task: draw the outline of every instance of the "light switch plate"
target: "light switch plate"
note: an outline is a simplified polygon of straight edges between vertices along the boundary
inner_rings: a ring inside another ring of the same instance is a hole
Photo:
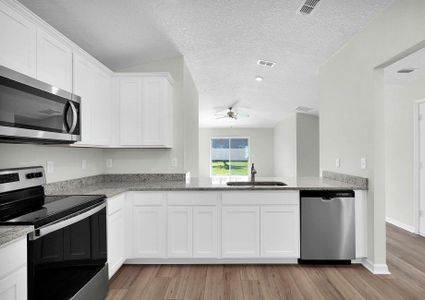
[[[87,162],[84,158],[84,160],[82,160],[82,166],[81,164],[82,169],[86,169],[87,167]]]
[[[336,158],[335,163],[336,167],[338,167],[339,168],[341,164],[341,162],[340,158]]]
[[[46,165],[47,171],[47,173],[53,173],[54,171],[54,162],[52,161],[47,161]]]
[[[360,161],[360,165],[361,169],[366,169],[367,167],[367,162],[366,158],[361,158]]]
[[[112,168],[113,164],[113,160],[111,159],[107,159],[106,162],[106,167],[108,168]]]

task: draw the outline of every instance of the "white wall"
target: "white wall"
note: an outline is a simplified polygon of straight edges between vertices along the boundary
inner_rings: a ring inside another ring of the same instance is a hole
[[[107,173],[155,173],[184,172],[191,171],[192,175],[197,174],[197,160],[198,144],[197,140],[198,132],[198,94],[196,88],[184,61],[183,56],[154,62],[125,69],[119,72],[169,72],[175,81],[174,84],[175,97],[173,105],[174,113],[174,127],[174,140],[172,149],[111,149],[104,150],[105,159],[113,159],[113,167],[105,169]],[[177,159],[178,163],[176,167],[172,166],[172,159]]]
[[[250,137],[250,150],[251,162],[255,162],[255,167],[258,172],[256,176],[263,177],[271,177],[274,175],[273,144],[273,128],[214,128],[210,129],[206,128],[199,128],[199,177],[210,177],[210,141],[211,137]]]
[[[394,85],[385,85],[385,122],[387,130],[386,135],[386,147],[387,151],[386,160],[386,217],[412,227],[414,227],[415,222],[413,213],[415,202],[413,188],[413,163],[414,159],[413,155],[414,151],[413,146],[413,120],[414,116],[413,107],[416,100],[425,98],[425,78],[402,86]]]
[[[104,172],[104,163],[102,150],[98,149],[92,149],[64,147],[43,146],[35,145],[24,145],[0,144],[0,169],[33,166],[42,166],[46,169],[46,161],[53,161],[54,165],[54,172],[46,175],[47,183],[101,174]],[[86,169],[82,170],[82,160],[87,160],[87,165]]]
[[[425,40],[425,1],[419,0],[397,0],[381,15],[372,21],[364,31],[358,34],[341,49],[326,63],[320,69],[319,74],[320,96],[320,163],[321,169],[362,176],[369,178],[368,207],[368,217],[369,259],[376,264],[384,264],[386,260],[385,207],[385,165],[387,152],[385,146],[385,128],[383,71],[375,67],[395,58],[401,53]],[[368,159],[368,169],[360,169],[360,160],[363,157]],[[341,158],[341,167],[337,168],[335,164],[335,158]]]
[[[278,177],[293,177],[297,176],[297,158],[296,119],[296,114],[292,114],[277,124],[273,130],[274,140],[274,175]]]
[[[274,172],[276,177],[308,177],[319,176],[319,120],[318,116],[299,113],[294,113],[278,123],[274,129]]]

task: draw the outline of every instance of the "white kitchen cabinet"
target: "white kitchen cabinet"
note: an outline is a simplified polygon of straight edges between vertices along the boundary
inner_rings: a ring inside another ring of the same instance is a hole
[[[214,258],[218,256],[218,223],[217,206],[199,206],[193,208],[193,256],[197,258]]]
[[[222,256],[225,258],[259,257],[260,228],[259,219],[259,206],[230,206],[228,207],[222,207]]]
[[[160,258],[165,256],[165,247],[166,239],[165,241],[166,219],[166,208],[162,206],[148,205],[134,205],[133,210],[133,257],[140,258]]]
[[[172,100],[173,94],[170,75],[166,74],[133,74],[129,73],[123,74],[121,73],[115,76],[119,82],[117,85],[119,98],[120,114],[120,146],[127,147],[156,148],[171,148],[173,136]]]
[[[81,121],[81,132],[82,140],[76,145],[105,146],[109,146],[111,139],[111,119],[112,115],[111,98],[111,76],[81,56],[74,55],[73,64],[73,93],[81,97],[81,108],[82,112]]]
[[[274,205],[270,206],[265,206],[261,207],[261,257],[299,258],[299,237],[300,233],[299,226],[299,205]]]
[[[47,83],[53,86],[67,91],[72,92],[72,79],[73,73],[72,66],[73,62],[72,57],[72,50],[66,45],[42,29],[37,29],[37,79]]]
[[[111,278],[122,265],[126,259],[125,238],[126,234],[125,219],[125,195],[123,194],[118,196],[111,198],[107,200],[107,242],[108,268],[109,278]]]
[[[0,2],[0,64],[6,67],[35,78],[36,76],[36,25],[27,19],[4,3]]]
[[[5,300],[27,300],[27,246],[26,239],[24,238],[0,249],[0,263],[1,267],[0,272],[0,299]]]
[[[192,257],[192,207],[180,207],[168,206],[168,220],[167,218],[168,227],[167,234],[168,232],[168,257]]]

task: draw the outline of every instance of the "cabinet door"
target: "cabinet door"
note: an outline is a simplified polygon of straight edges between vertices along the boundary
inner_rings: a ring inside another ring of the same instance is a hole
[[[111,79],[109,75],[95,67],[93,85],[93,103],[92,122],[93,144],[98,145],[109,145],[111,141],[111,116],[112,118],[111,109]]]
[[[61,89],[72,92],[72,50],[67,46],[41,29],[37,29],[37,79],[43,81]]]
[[[161,206],[135,206],[133,212],[133,246],[134,244],[133,258],[139,258],[164,257],[165,251],[165,208]]]
[[[73,62],[73,93],[74,93],[81,97],[81,133],[82,139],[81,144],[89,145],[92,144],[93,138],[94,136],[92,127],[93,112],[96,108],[95,104],[93,103],[94,93],[93,83],[94,79],[94,74],[93,65],[89,62],[81,57],[75,55]]]
[[[201,257],[214,258],[218,256],[217,249],[217,238],[218,234],[217,217],[217,208],[215,207],[203,206],[205,207],[193,207],[193,256],[201,258]]]
[[[188,207],[174,207],[170,206],[168,209],[168,257],[192,257],[192,208]]]
[[[143,113],[142,124],[143,132],[142,143],[146,146],[159,146],[165,144],[164,137],[164,126],[166,116],[165,105],[165,96],[167,95],[166,86],[166,79],[154,77],[150,78],[148,77],[143,79],[143,104],[142,109]]]
[[[236,206],[232,207],[222,207],[222,257],[259,257],[259,206],[252,207],[250,206]]]
[[[107,240],[108,246],[108,259],[109,277],[110,279],[125,261],[125,224],[124,209],[120,208],[110,215],[107,216],[108,219],[107,223],[108,227],[108,236]]]
[[[0,2],[0,64],[6,67],[35,78],[36,76],[36,26],[3,3]]]
[[[267,257],[299,258],[299,205],[282,205],[280,206],[267,206],[261,207],[261,257]]]
[[[142,121],[141,108],[142,94],[141,88],[142,80],[139,78],[121,78],[119,87],[120,91],[119,95],[120,99],[120,144],[124,146],[134,146],[142,144],[141,135],[142,137]]]
[[[27,267],[24,266],[5,277],[0,279],[0,299],[5,300],[27,300]]]

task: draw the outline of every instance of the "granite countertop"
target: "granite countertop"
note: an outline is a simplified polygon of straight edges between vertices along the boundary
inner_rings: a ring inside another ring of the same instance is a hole
[[[257,191],[272,190],[277,190],[281,191],[286,190],[361,190],[368,189],[364,186],[360,186],[326,178],[320,177],[277,178],[264,177],[262,178],[257,178],[257,181],[280,181],[286,183],[286,186],[269,186],[263,187],[255,186],[227,186],[225,181],[221,181],[216,179],[206,178],[192,178],[189,182],[179,181],[152,181],[142,182],[138,181],[100,182],[79,186],[73,186],[68,188],[62,184],[59,189],[51,188],[48,189],[48,194],[56,195],[83,194],[103,194],[108,197],[112,197],[126,191],[240,191],[253,190]]]
[[[21,238],[25,238],[27,234],[34,230],[34,226],[23,225],[19,225],[17,226],[0,226],[0,248],[4,247],[13,242]]]

